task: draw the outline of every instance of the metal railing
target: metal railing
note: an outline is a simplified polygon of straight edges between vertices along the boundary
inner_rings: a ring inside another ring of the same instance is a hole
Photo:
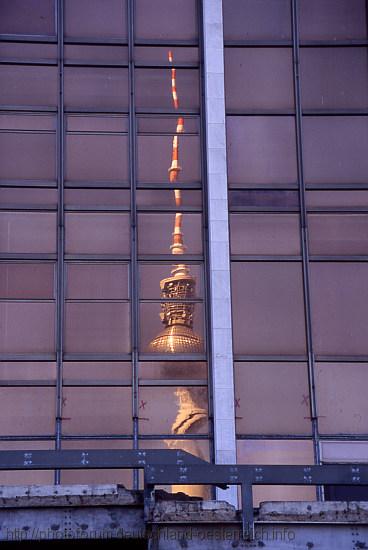
[[[341,485],[368,485],[368,464],[295,465],[221,465],[211,464],[182,450],[161,449],[141,450],[107,450],[62,450],[58,451],[48,450],[0,451],[0,470],[105,469],[144,469],[144,495],[145,521],[150,522],[150,512],[154,503],[154,489],[156,485],[210,485],[225,488],[229,485],[241,485],[241,496],[242,532],[245,539],[250,540],[254,538],[253,485],[322,485],[326,484]]]

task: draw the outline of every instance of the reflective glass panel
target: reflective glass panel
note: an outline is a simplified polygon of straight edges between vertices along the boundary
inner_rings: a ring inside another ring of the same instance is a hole
[[[306,363],[235,363],[235,406],[237,434],[311,434],[311,427],[309,405],[308,373]]]
[[[65,308],[66,315],[65,328],[65,351],[68,353],[96,353],[109,354],[128,353],[130,350],[130,331],[129,304],[125,303],[109,302],[68,302]]]
[[[227,127],[227,144],[228,176],[229,184],[256,184],[266,184],[294,183],[297,177],[296,170],[296,160],[295,127],[293,118],[277,116],[270,117],[262,116],[254,116],[244,117],[228,116],[226,121]]]
[[[232,262],[232,289],[234,350],[235,354],[258,355],[286,354],[297,355],[305,352],[305,338],[303,292],[302,269],[299,263],[274,262],[270,263],[266,262]]]
[[[292,108],[294,103],[293,94],[292,51],[286,48],[250,48],[225,48],[225,78],[226,108],[233,110],[242,110],[263,109],[267,110]]]

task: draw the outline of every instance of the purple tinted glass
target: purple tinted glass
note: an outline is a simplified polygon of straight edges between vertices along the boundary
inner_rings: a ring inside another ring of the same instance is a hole
[[[225,81],[226,107],[231,110],[272,109],[291,109],[294,103],[293,94],[292,55],[291,49],[285,48],[226,48],[225,53]]]
[[[0,262],[0,298],[31,299],[53,299],[54,295],[54,263],[18,263]]]
[[[0,212],[0,252],[7,253],[56,253],[56,213],[34,212]]]
[[[232,254],[266,254],[295,255],[300,254],[300,243],[299,216],[296,214],[264,214],[242,213],[240,214],[231,214],[230,219],[230,236],[231,250]]]
[[[320,432],[326,434],[339,434],[343,433],[354,434],[362,434],[366,432],[366,424],[365,420],[368,415],[368,402],[366,398],[366,390],[368,382],[368,371],[366,363],[317,363],[316,368],[316,386],[320,417],[319,428]]]
[[[90,135],[68,134],[66,140],[66,177],[68,180],[81,181],[102,181],[127,182],[128,178],[128,140],[127,136],[119,135]]]
[[[256,185],[267,184],[294,183],[297,178],[295,130],[293,117],[274,116],[276,117],[257,116],[245,117],[227,116],[227,123],[228,180],[230,185],[254,184]]]
[[[70,67],[65,67],[65,106],[69,108],[81,108],[85,109],[90,108],[99,109],[124,110],[128,110],[128,69],[121,68],[85,67]]]
[[[175,110],[172,99],[171,90],[171,71],[169,67],[165,69],[158,68],[152,69],[136,69],[135,74],[136,104],[136,108],[158,108],[173,111]],[[199,109],[199,71],[195,69],[178,69],[176,75],[176,83],[179,96],[180,109]]]
[[[368,295],[367,279],[368,275],[368,265],[364,263],[354,263],[346,262],[340,263],[312,262],[310,267],[311,281],[312,326],[315,352],[320,355],[340,355],[344,356],[359,355],[368,355],[368,327],[367,323]]]
[[[368,146],[368,121],[366,117],[341,116],[328,117],[324,116],[309,116],[304,118],[303,125],[303,143],[305,178],[307,183],[367,183],[368,177],[368,155],[366,154]]]
[[[52,353],[55,349],[55,307],[54,303],[44,302],[0,302],[0,324],[2,328],[0,332],[0,353],[24,354],[29,353]]]
[[[69,353],[106,353],[104,354],[128,353],[130,348],[129,304],[125,303],[111,302],[85,302],[81,303],[75,302],[66,303],[65,351]]]
[[[128,434],[132,432],[131,404],[131,389],[114,387],[104,388],[93,387],[85,388],[80,387],[76,388],[66,387],[63,392],[63,417],[65,417],[63,424],[63,431],[66,435],[99,434]]]
[[[366,17],[366,0],[300,0],[300,9],[299,13],[300,27],[300,38],[303,40],[339,40],[362,39],[366,38],[367,34]]]
[[[0,178],[6,180],[48,180],[54,181],[56,178],[56,138],[54,134],[48,133],[42,134],[32,133],[0,133]]]
[[[167,0],[156,0],[153,2],[150,0],[135,0],[136,28],[136,39],[175,40],[195,40],[198,34],[197,25],[197,5],[196,0],[172,0],[168,3]]]
[[[235,398],[237,429],[237,434],[311,434],[311,423],[309,417],[309,402],[308,373],[306,363],[245,363],[235,363]]]
[[[172,234],[174,229],[175,217],[175,212],[169,214],[165,213],[161,214],[138,214],[138,250],[140,254],[171,254]],[[182,220],[182,231],[187,254],[201,254],[203,250],[202,245],[202,218],[201,214],[184,213]]]
[[[55,0],[1,0],[0,5],[1,14],[0,23],[0,34],[6,34],[47,35],[51,35],[55,34]]]
[[[129,254],[130,244],[129,214],[105,213],[66,213],[66,253],[71,254]]]
[[[137,177],[139,182],[144,183],[169,183],[169,178],[168,169],[171,165],[173,136],[144,136],[142,135],[138,137],[137,149],[138,161]],[[180,164],[182,169],[180,173],[179,180],[185,182],[195,183],[200,181],[201,177],[200,168],[200,141],[198,136],[180,136],[179,141],[179,154]]]
[[[303,290],[302,272],[301,265],[297,263],[266,262],[252,263],[232,262],[232,293],[234,350],[236,354],[253,355],[269,355],[278,354],[299,355],[305,353],[305,336]]]
[[[0,93],[0,104],[14,106],[46,106],[55,107],[57,104],[57,67],[51,66],[1,65],[0,68],[0,78],[1,82]]]
[[[140,403],[145,403],[144,410],[140,409],[139,420],[139,430],[141,434],[160,434],[185,433],[186,435],[195,434],[204,434],[208,433],[208,401],[207,388],[203,387],[167,387],[153,388],[141,387],[139,391],[139,397]],[[193,418],[193,410],[196,410],[196,418]],[[156,406],[160,401],[160,407]]]
[[[308,214],[310,249],[311,254],[338,255],[368,255],[368,244],[366,236],[368,231],[368,218],[366,214]]]
[[[223,0],[224,35],[225,40],[279,39],[291,39],[291,22],[290,3],[286,0]]]
[[[117,38],[122,39],[127,39],[127,7],[126,0],[65,0],[65,37],[72,37]]]
[[[366,48],[301,48],[301,86],[303,107],[307,109],[366,109],[368,105],[368,54]]]
[[[128,299],[128,265],[103,263],[98,264],[88,263],[69,263],[67,266],[67,277],[66,298],[71,299]]]

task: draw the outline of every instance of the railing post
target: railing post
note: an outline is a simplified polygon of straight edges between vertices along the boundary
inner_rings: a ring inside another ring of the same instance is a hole
[[[252,485],[249,479],[243,479],[241,486],[242,515],[242,534],[244,539],[249,541],[254,540],[254,523],[253,500],[253,496]]]

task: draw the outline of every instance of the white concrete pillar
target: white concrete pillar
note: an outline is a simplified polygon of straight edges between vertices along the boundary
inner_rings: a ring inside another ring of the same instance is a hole
[[[207,171],[209,240],[209,256],[211,299],[210,307],[212,328],[212,362],[213,384],[215,461],[219,464],[236,464],[236,455],[232,334],[230,279],[230,259],[227,181],[224,75],[223,23],[222,14],[222,0],[203,0],[204,64],[207,154]],[[217,498],[226,500],[233,504],[237,503],[237,490],[234,486],[225,491],[218,489]]]

